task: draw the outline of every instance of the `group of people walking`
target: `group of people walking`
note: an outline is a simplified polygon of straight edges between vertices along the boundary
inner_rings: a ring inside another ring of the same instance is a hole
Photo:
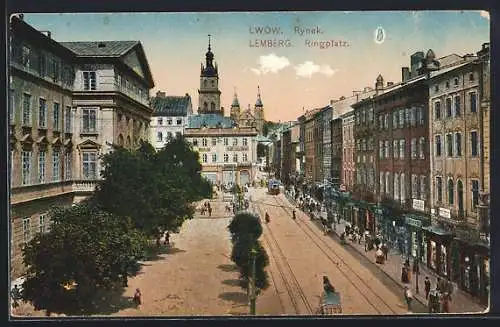
[[[208,212],[208,214],[211,218],[212,212],[212,208],[209,201],[205,201],[203,205],[202,205],[200,209],[201,215],[205,215],[206,212]]]

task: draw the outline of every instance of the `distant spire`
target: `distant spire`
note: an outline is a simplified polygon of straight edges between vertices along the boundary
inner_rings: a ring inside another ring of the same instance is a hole
[[[260,87],[259,85],[258,87],[257,100],[255,106],[258,107],[262,107],[263,105],[261,100]]]
[[[208,49],[210,52],[211,48],[211,42],[209,41],[211,41],[210,37],[211,39],[211,35],[209,33],[208,36]]]

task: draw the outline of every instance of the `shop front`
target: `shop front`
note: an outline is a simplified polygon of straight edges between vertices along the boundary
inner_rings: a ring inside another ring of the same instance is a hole
[[[421,213],[407,213],[403,215],[409,241],[407,243],[407,251],[413,259],[418,258],[418,262],[422,264],[427,265],[428,261],[427,252],[428,254],[428,241],[427,236],[425,232],[422,228],[430,225],[431,221],[429,216]]]
[[[426,226],[422,227],[426,240],[427,254],[427,267],[438,274],[440,276],[450,278],[451,269],[450,265],[452,233],[438,226]]]

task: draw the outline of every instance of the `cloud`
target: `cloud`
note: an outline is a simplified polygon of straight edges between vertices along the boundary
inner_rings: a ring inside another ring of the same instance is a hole
[[[480,11],[480,16],[488,20],[490,20],[490,13],[487,11]]]
[[[311,78],[313,74],[319,73],[327,76],[330,77],[336,73],[338,69],[333,69],[328,65],[318,65],[311,61],[307,61],[294,67],[296,72],[296,76],[306,78]]]
[[[259,65],[259,68],[251,68],[250,70],[254,73],[258,75],[270,73],[276,73],[281,70],[289,66],[290,66],[290,62],[287,57],[282,56],[280,57],[273,53],[268,55],[260,56],[258,61]]]

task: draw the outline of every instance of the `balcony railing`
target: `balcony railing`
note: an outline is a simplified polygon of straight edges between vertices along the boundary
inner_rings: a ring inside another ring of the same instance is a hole
[[[90,193],[94,192],[97,184],[97,180],[78,180],[73,182],[73,190],[74,192],[85,193]]]

